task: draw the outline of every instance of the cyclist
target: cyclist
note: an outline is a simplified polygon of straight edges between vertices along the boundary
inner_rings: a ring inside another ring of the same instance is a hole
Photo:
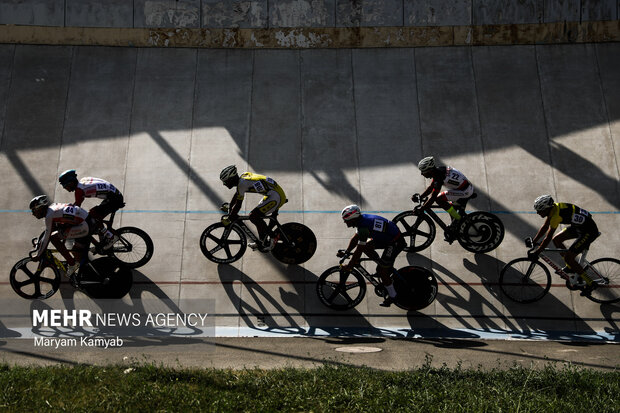
[[[445,234],[446,241],[453,242],[455,237],[454,230],[457,226],[459,221],[462,217],[454,207],[453,202],[457,202],[462,199],[466,199],[472,196],[474,192],[474,187],[461,172],[449,166],[436,166],[434,156],[429,156],[424,158],[419,162],[418,167],[422,175],[426,178],[432,178],[431,183],[422,194],[415,194],[411,197],[414,202],[418,202],[420,197],[422,198],[431,195],[423,205],[422,209],[428,208],[435,202],[451,216],[452,222]],[[446,191],[440,192],[442,186],[447,187]]]
[[[597,286],[587,275],[584,269],[575,259],[577,255],[587,248],[600,235],[597,226],[589,212],[573,204],[567,203],[555,203],[551,195],[541,195],[534,202],[534,208],[539,216],[547,218],[533,239],[534,245],[540,237],[544,237],[540,245],[534,250],[528,253],[528,258],[536,259],[552,240],[557,248],[565,249],[563,242],[570,239],[577,239],[562,255],[566,263],[565,271],[571,273],[570,282],[572,286],[586,286],[580,295],[586,295]],[[553,236],[560,223],[569,226]]]
[[[102,249],[107,251],[119,238],[113,235],[110,231],[105,228],[102,221],[106,216],[124,207],[123,196],[119,190],[112,184],[102,179],[90,177],[84,177],[78,181],[76,170],[70,169],[59,175],[59,182],[63,188],[69,192],[75,192],[75,200],[73,204],[80,207],[85,199],[94,197],[104,199],[100,204],[90,209],[89,214],[94,220],[96,226],[95,230],[98,234],[103,245]]]
[[[37,252],[33,260],[38,262],[44,253],[50,241],[51,241],[58,251],[67,261],[68,266],[67,271],[67,275],[71,277],[77,270],[82,256],[82,252],[86,250],[90,241],[89,236],[92,222],[87,211],[77,206],[66,204],[56,203],[50,204],[49,198],[45,195],[39,195],[31,200],[30,207],[33,215],[38,219],[45,218],[45,232],[42,240],[38,245]],[[70,253],[64,243],[65,239],[75,239],[75,243]]]
[[[398,227],[391,221],[378,215],[368,214],[362,214],[359,205],[349,205],[343,209],[341,215],[347,227],[356,227],[356,233],[351,239],[345,252],[336,254],[341,257],[355,249],[349,263],[342,268],[346,271],[350,271],[359,264],[362,252],[373,259],[378,260],[377,273],[388,293],[381,306],[388,307],[395,301],[396,293],[390,276],[396,257],[406,247],[406,243]],[[384,249],[380,259],[375,249]]]
[[[250,221],[256,226],[258,233],[258,238],[262,244],[262,248],[266,251],[273,249],[277,241],[276,237],[273,236],[264,220],[265,216],[275,213],[287,200],[284,191],[273,179],[266,176],[248,172],[238,175],[236,166],[230,165],[225,168],[221,171],[220,178],[224,185],[230,189],[236,186],[236,191],[229,205],[229,214],[227,220],[222,222],[226,224],[233,221],[237,218],[246,192],[262,194],[263,197],[260,203],[250,212],[249,217]],[[259,248],[254,242],[247,245],[254,249]]]

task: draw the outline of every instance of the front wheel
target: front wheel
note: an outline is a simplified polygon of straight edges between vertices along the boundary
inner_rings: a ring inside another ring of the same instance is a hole
[[[281,227],[286,239],[280,234],[277,242],[271,254],[280,261],[286,264],[300,264],[310,259],[316,251],[317,245],[316,237],[312,230],[303,224],[297,223],[284,223]]]
[[[359,304],[365,296],[366,290],[366,284],[364,278],[355,267],[351,272],[343,271],[340,266],[334,266],[323,272],[318,278],[316,286],[318,298],[325,306],[335,310],[345,310],[353,308]]]
[[[10,273],[10,282],[11,286],[16,293],[23,298],[28,299],[45,299],[50,297],[60,288],[61,278],[61,274],[59,269],[48,262],[44,262],[41,268],[39,268],[39,262],[35,262],[29,257],[21,260],[14,265]]]
[[[237,224],[231,224],[224,226],[220,221],[207,227],[203,232],[200,238],[200,247],[203,254],[208,259],[213,262],[220,264],[227,264],[236,261],[242,257],[246,250],[247,246],[247,239],[242,229]]]
[[[519,258],[510,262],[503,267],[500,273],[499,284],[502,291],[508,298],[516,302],[523,303],[530,303],[542,299],[549,290],[551,285],[551,275],[548,269],[544,265],[537,261],[532,261],[527,258]]]
[[[593,280],[597,286],[587,297],[591,300],[598,303],[614,303],[620,301],[620,260],[609,258],[603,258],[592,261],[587,269],[587,273]]]
[[[491,251],[500,245],[504,237],[504,226],[502,222],[496,215],[482,211],[477,211],[467,215],[458,228],[458,240],[462,247],[468,251],[475,253],[485,253]]]
[[[120,237],[111,248],[111,254],[117,259],[129,268],[137,268],[146,264],[152,257],[154,249],[153,241],[145,231],[135,227],[123,227],[116,230],[116,234]]]
[[[407,252],[418,252],[430,246],[435,238],[436,232],[435,224],[429,216],[423,213],[416,215],[411,211],[404,211],[396,216],[392,221],[397,225],[403,235],[407,245],[403,250]]]
[[[396,291],[396,297],[395,304],[399,307],[406,310],[420,310],[428,306],[435,300],[438,290],[437,281],[433,273],[429,270],[425,268],[417,266],[406,266],[394,272],[392,276],[394,287]]]

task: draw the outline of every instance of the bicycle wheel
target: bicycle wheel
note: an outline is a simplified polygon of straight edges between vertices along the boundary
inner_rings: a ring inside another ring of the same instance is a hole
[[[100,299],[116,299],[124,297],[131,289],[133,282],[133,275],[131,269],[119,261],[108,257],[103,257],[94,260],[81,266],[77,278],[77,283],[80,289],[84,291],[89,297]]]
[[[154,249],[153,243],[149,235],[144,231],[138,228],[132,227],[123,227],[116,230],[119,239],[114,244],[111,249],[111,255],[130,268],[137,268],[146,264],[152,257]]]
[[[467,215],[463,222],[458,229],[458,240],[462,247],[468,251],[475,253],[486,253],[498,247],[501,243],[504,237],[504,226],[501,220],[493,214],[482,211],[477,211]]]
[[[14,291],[20,296],[26,299],[45,299],[50,297],[59,289],[61,281],[61,273],[59,269],[46,261],[43,266],[39,271],[39,263],[34,261],[29,257],[21,260],[14,265],[10,272],[10,284]]]
[[[532,261],[527,258],[519,258],[511,261],[503,267],[500,273],[499,282],[500,288],[507,297],[516,302],[523,303],[530,303],[539,300],[549,291],[551,284],[551,276],[549,271],[544,265],[537,261]]]
[[[311,229],[304,225],[299,223],[286,223],[281,226],[283,232],[291,243],[287,243],[281,236],[278,240],[273,250],[271,251],[273,256],[280,261],[287,264],[300,264],[310,259],[316,251],[317,243],[316,237]]]
[[[435,300],[438,290],[437,281],[433,273],[429,270],[425,268],[417,266],[406,266],[392,273],[392,277],[396,294],[395,304],[399,307],[406,310],[420,310],[428,306]]]
[[[597,288],[590,293],[587,297],[591,300],[598,303],[614,303],[620,301],[620,260],[609,258],[601,258],[591,262],[590,266],[595,270],[597,274],[603,277],[602,281],[593,278],[597,284]],[[588,274],[592,276],[592,269],[588,268]]]
[[[207,227],[203,232],[200,239],[200,247],[203,254],[209,260],[216,263],[231,263],[241,258],[245,252],[247,245],[246,237],[242,229],[238,225],[234,224],[225,226],[218,222]]]
[[[411,252],[415,252],[423,250],[431,245],[436,235],[436,228],[434,223],[430,217],[426,214],[414,215],[413,211],[404,211],[396,216],[392,221],[398,226],[404,236],[408,246],[404,248],[404,251]]]
[[[317,281],[316,287],[319,300],[326,306],[335,310],[345,310],[353,308],[361,302],[365,295],[366,291],[366,283],[364,278],[355,267],[351,272],[342,271],[340,266],[335,266],[328,269],[322,273]]]

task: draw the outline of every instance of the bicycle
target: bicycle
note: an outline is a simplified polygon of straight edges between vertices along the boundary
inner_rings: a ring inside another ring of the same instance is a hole
[[[434,203],[430,208],[422,208],[426,198],[420,198],[419,194],[415,194],[411,201],[418,203],[413,210],[405,211],[399,214],[392,220],[399,228],[405,237],[408,245],[404,250],[408,252],[418,252],[430,246],[435,239],[436,231],[436,224],[445,231],[447,240],[451,245],[455,238],[463,248],[470,252],[477,253],[485,253],[491,251],[499,246],[503,240],[505,231],[502,221],[494,214],[483,211],[466,212],[466,206],[468,201],[477,197],[476,192],[470,197],[452,203],[462,218],[456,227],[444,223],[432,209],[440,207]]]
[[[248,238],[258,246],[256,250],[263,253],[271,252],[274,257],[285,264],[300,264],[310,259],[316,251],[317,241],[313,231],[305,225],[298,223],[290,223],[280,224],[277,218],[278,211],[265,217],[268,221],[268,228],[277,240],[275,246],[271,251],[261,246],[262,242],[246,224],[245,221],[249,220],[249,216],[238,216],[236,220],[227,225],[220,222],[208,226],[200,236],[200,247],[203,254],[206,258],[215,263],[226,264],[234,262],[240,259],[246,251],[248,243]],[[221,205],[221,211],[228,212],[229,206],[227,202]]]
[[[326,306],[332,309],[341,311],[353,308],[363,300],[367,288],[365,279],[374,286],[375,295],[385,298],[388,292],[383,285],[378,274],[370,274],[360,263],[367,261],[378,262],[378,258],[362,258],[359,265],[355,266],[350,272],[342,269],[344,263],[352,254],[339,249],[339,254],[345,254],[340,260],[339,265],[328,268],[318,278],[316,288],[319,300]],[[421,310],[429,305],[435,300],[438,288],[436,279],[433,273],[424,267],[414,266],[406,266],[397,270],[392,268],[391,278],[396,292],[395,305],[402,309],[409,310]],[[350,275],[354,280],[349,282]]]
[[[57,250],[48,248],[38,262],[32,261],[42,237],[31,239],[34,250],[29,252],[29,256],[17,262],[10,271],[10,285],[18,295],[26,299],[47,299],[56,293],[60,287],[62,275],[66,277],[67,263],[56,257]],[[109,257],[102,257],[91,261],[89,260],[82,264],[75,276],[69,278],[72,286],[93,298],[121,298],[129,292],[133,283],[132,271],[119,260]]]
[[[544,252],[566,253],[569,249],[557,249],[547,248],[539,256],[539,260],[532,260],[526,257],[514,259],[505,265],[500,272],[499,285],[504,294],[511,300],[521,303],[530,303],[542,299],[548,292],[551,286],[551,275],[549,269],[539,261],[541,260],[554,269],[556,273],[566,281],[566,286],[571,290],[584,290],[585,282],[579,278],[579,282],[575,285],[571,285],[569,273]],[[614,303],[620,301],[620,260],[612,258],[600,258],[588,263],[586,256],[589,250],[585,249],[580,255],[579,262],[596,285],[595,289],[585,296],[596,303]],[[527,238],[525,242],[528,249],[532,252],[535,247],[532,242],[532,238]]]
[[[152,240],[146,232],[138,228],[129,226],[116,229],[112,228],[115,215],[114,211],[107,220],[102,220],[103,225],[116,237],[118,238],[112,246],[106,250],[103,249],[106,241],[100,241],[95,237],[91,235],[91,242],[93,246],[90,251],[94,254],[113,257],[117,259],[128,267],[134,269],[142,266],[149,262],[152,257],[154,250],[154,245]]]

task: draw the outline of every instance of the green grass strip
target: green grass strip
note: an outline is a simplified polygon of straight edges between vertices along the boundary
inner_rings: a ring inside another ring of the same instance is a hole
[[[314,369],[244,370],[184,370],[147,365],[96,367],[90,366],[10,367],[0,365],[0,411],[114,411],[141,412],[216,411],[227,412],[248,411],[387,412],[616,412],[620,411],[620,372],[605,372],[571,367],[532,369],[517,367],[489,371],[425,367],[407,372],[390,372],[354,367],[325,366]]]

